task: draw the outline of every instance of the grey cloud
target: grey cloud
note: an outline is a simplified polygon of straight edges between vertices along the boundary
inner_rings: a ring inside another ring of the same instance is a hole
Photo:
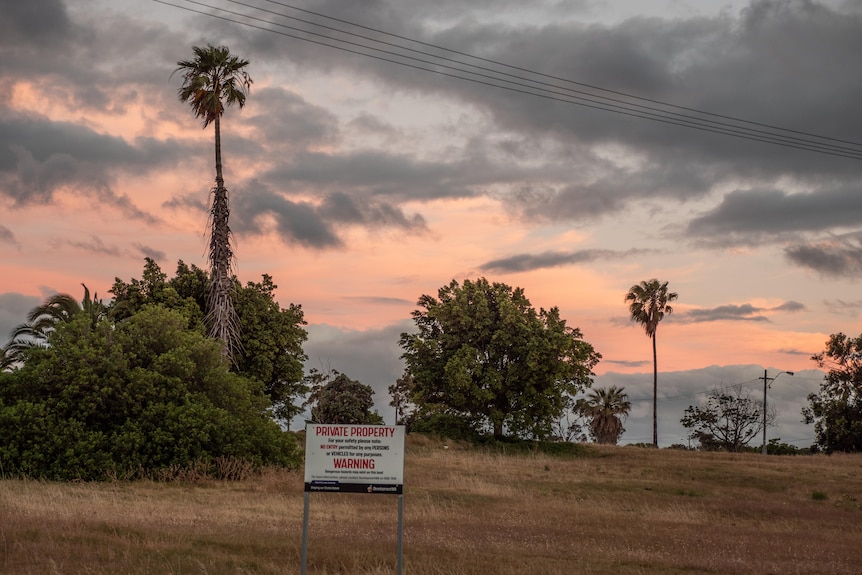
[[[270,216],[276,221],[276,230],[285,243],[295,243],[307,247],[319,249],[341,247],[342,241],[327,222],[318,214],[314,206],[308,203],[299,203],[291,201],[273,192],[268,188],[256,182],[252,182],[248,189],[241,193],[234,194],[233,205],[235,226],[235,230],[251,233],[259,233],[263,231],[259,217]]]
[[[862,312],[862,300],[852,301],[846,301],[838,299],[839,300],[827,300],[823,303],[834,313],[843,314],[857,314]]]
[[[366,225],[370,227],[384,226],[423,231],[427,228],[424,218],[418,214],[408,217],[401,209],[384,202],[367,200],[360,202],[355,201],[345,193],[334,193],[325,197],[319,209],[321,216],[331,221]]]
[[[319,205],[303,202],[294,202],[257,181],[248,183],[247,188],[234,195],[234,208],[238,223],[235,230],[251,233],[263,233],[260,217],[269,215],[276,220],[278,233],[286,243],[295,243],[317,249],[336,248],[342,246],[342,241],[333,227],[338,224],[357,225],[378,231],[381,227],[401,229],[410,232],[424,232],[427,228],[424,218],[417,214],[408,216],[399,208],[388,203],[371,199],[355,200],[343,193],[335,193],[325,196]]]
[[[0,22],[0,45],[12,44],[22,41],[52,44],[69,35],[72,30],[72,26],[62,0],[30,0],[23,2],[12,0],[0,0],[0,12],[4,15]]]
[[[862,243],[848,241],[847,239],[835,238],[818,242],[792,245],[785,249],[785,256],[796,265],[816,271],[827,277],[836,277],[857,278],[862,276]]]
[[[137,250],[144,256],[154,260],[158,262],[166,259],[167,255],[164,251],[160,250],[135,242],[132,246]]]
[[[297,94],[281,88],[266,88],[253,93],[254,106],[263,112],[250,118],[244,119],[243,122],[255,126],[265,142],[272,148],[302,149],[311,145],[331,144],[335,142],[339,134],[337,118],[324,108],[309,103]]]
[[[771,309],[775,311],[797,312],[806,310],[807,308],[804,304],[794,301],[787,301],[778,306]]]
[[[519,254],[487,262],[479,267],[483,271],[522,272],[546,268],[550,268],[602,260],[616,260],[644,253],[646,250],[635,249],[624,251],[620,251],[597,249],[589,249],[570,252],[549,251],[538,254]]]
[[[681,314],[673,314],[667,318],[686,323],[694,323],[718,321],[770,321],[764,316],[759,314],[765,309],[746,304],[738,305],[732,304],[728,304],[709,309],[693,309]]]
[[[806,309],[805,305],[795,301],[788,301],[771,308],[756,307],[750,304],[728,304],[706,309],[692,309],[668,316],[668,320],[683,323],[697,323],[719,321],[747,321],[766,322],[771,321],[763,314],[769,312],[799,312]]]
[[[157,142],[151,139],[139,139],[134,146],[117,137],[97,133],[85,127],[65,122],[53,122],[41,117],[27,116],[11,116],[0,114],[0,193],[12,199],[17,206],[51,203],[57,188],[70,185],[83,194],[95,197],[103,204],[114,206],[132,217],[154,222],[155,218],[137,208],[127,196],[115,192],[112,187],[115,171],[124,169],[136,173],[175,163],[179,154],[178,144],[172,140]]]
[[[792,194],[776,189],[760,189],[738,190],[726,195],[721,204],[709,212],[690,221],[685,232],[689,237],[719,243],[750,242],[768,235],[776,237],[792,232],[816,232],[844,226],[862,226],[862,195],[857,185],[826,189],[814,192]]]
[[[471,186],[479,182],[465,170],[465,165],[461,163],[450,164],[424,161],[405,155],[397,155],[383,152],[362,151],[341,155],[305,152],[297,155],[291,165],[281,165],[263,176],[269,181],[277,182],[287,188],[293,182],[312,186],[349,187],[369,194],[422,199],[475,196]]]
[[[91,236],[90,241],[68,241],[67,244],[85,251],[100,255],[115,256],[113,257],[119,256],[123,253],[118,247],[106,245],[98,236]]]
[[[10,244],[17,245],[17,241],[13,232],[8,228],[0,224],[0,242]]]

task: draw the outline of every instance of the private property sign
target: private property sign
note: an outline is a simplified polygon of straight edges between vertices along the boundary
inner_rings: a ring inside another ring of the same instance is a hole
[[[359,492],[393,494],[403,494],[404,426],[368,425],[308,424],[306,428],[305,492]]]

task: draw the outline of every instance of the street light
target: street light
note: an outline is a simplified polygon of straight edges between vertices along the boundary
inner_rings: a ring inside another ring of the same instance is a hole
[[[765,368],[763,377],[764,387],[763,412],[763,434],[762,455],[767,455],[767,443],[766,439],[767,417],[767,391],[768,383],[775,380],[779,376],[782,374],[794,375],[794,371],[781,371],[772,378],[768,378],[767,371]]]

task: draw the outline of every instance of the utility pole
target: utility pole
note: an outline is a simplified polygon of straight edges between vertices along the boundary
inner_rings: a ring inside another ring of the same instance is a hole
[[[795,375],[793,371],[785,371],[779,372],[774,378],[769,378],[767,374],[767,369],[764,369],[763,381],[764,385],[763,408],[763,432],[762,455],[767,456],[767,443],[766,439],[767,419],[767,391],[768,383],[775,380],[780,375],[785,373],[791,376]]]

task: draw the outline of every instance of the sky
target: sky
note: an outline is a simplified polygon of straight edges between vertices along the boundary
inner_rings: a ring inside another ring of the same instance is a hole
[[[455,280],[484,278],[523,289],[535,308],[554,307],[604,357],[596,368],[595,387],[624,386],[633,404],[622,443],[651,442],[652,347],[642,328],[630,321],[624,295],[632,285],[655,277],[680,296],[658,330],[659,444],[687,443],[682,414],[713,390],[735,385],[761,398],[765,371],[779,419],[768,435],[801,446],[812,443],[814,429],[801,423],[801,407],[823,379],[810,356],[823,350],[830,333],[862,333],[862,144],[861,76],[862,6],[853,1],[742,1],[425,0],[164,0],[0,0],[0,320],[0,339],[25,319],[26,313],[55,292],[83,296],[82,283],[105,299],[115,278],[139,278],[147,256],[172,275],[178,261],[205,266],[208,200],[214,177],[213,136],[177,98],[176,62],[192,57],[192,46],[225,45],[249,63],[253,84],[245,108],[228,108],[222,123],[225,180],[230,194],[238,278],[244,283],[272,275],[281,305],[301,304],[308,324],[308,367],[338,370],[375,388],[378,411],[389,421],[393,417],[386,390],[403,372],[398,334],[410,330],[417,299]]]

